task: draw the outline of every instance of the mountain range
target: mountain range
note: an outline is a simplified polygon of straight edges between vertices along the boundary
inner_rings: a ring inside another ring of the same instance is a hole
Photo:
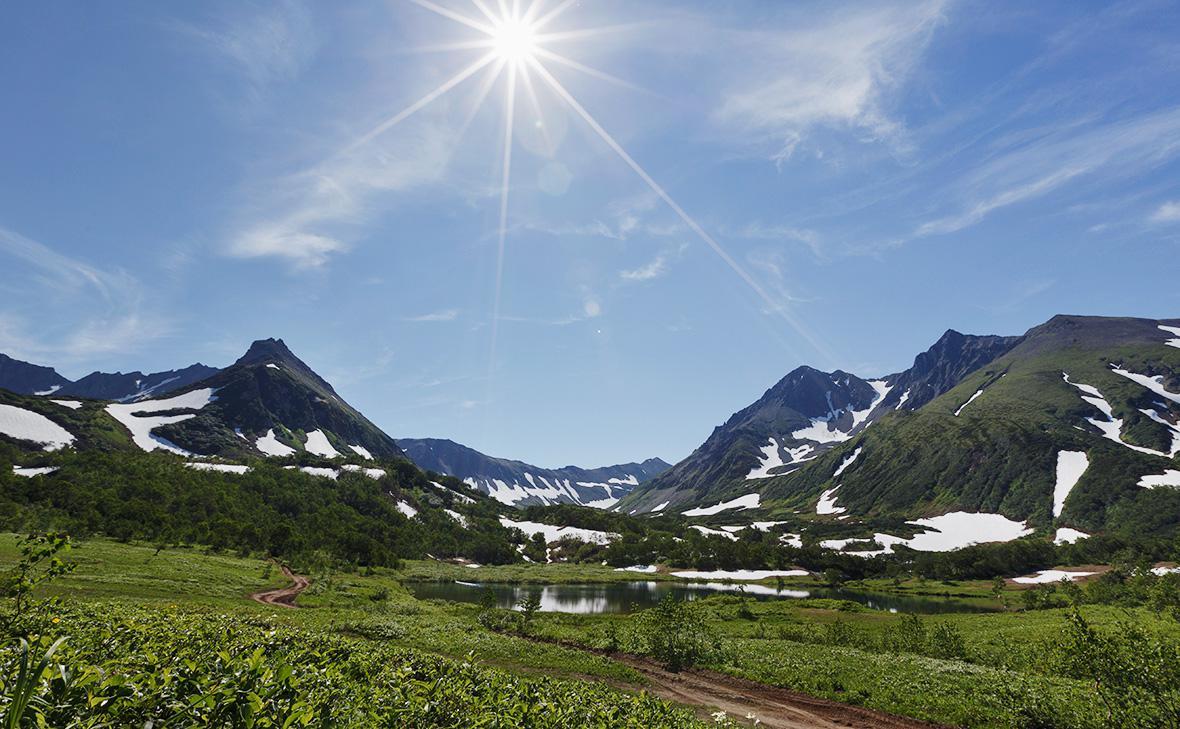
[[[800,366],[714,430],[699,448],[673,467],[658,459],[593,469],[570,466],[551,470],[487,455],[448,440],[390,438],[277,339],[258,340],[234,364],[220,370],[199,365],[158,375],[92,375],[71,384],[51,369],[2,357],[0,366],[0,440],[35,449],[145,450],[226,459],[284,458],[302,465],[339,458],[357,462],[408,457],[423,469],[458,478],[507,505],[576,504],[632,513],[682,513],[706,521],[772,519],[855,540],[879,527],[959,513],[1005,519],[1022,529],[1164,533],[1180,522],[1180,320],[1058,316],[1018,336],[977,336],[948,331],[904,371],[873,378]]]
[[[591,469],[569,466],[556,469],[541,468],[522,462],[489,456],[450,440],[399,438],[397,442],[415,464],[424,469],[456,477],[505,504],[523,506],[569,503],[608,509],[641,484],[668,470],[671,466],[659,458],[648,459],[641,463],[630,463]]]
[[[1058,316],[1018,337],[974,337],[950,331],[903,372],[868,381],[844,372],[823,373],[806,367],[792,372],[755,403],[737,413],[684,461],[631,493],[614,508],[631,512],[686,510],[736,503],[760,518],[803,518],[853,532],[858,524],[897,522],[957,512],[1000,515],[1035,529],[1059,529],[1167,532],[1180,520],[1180,320]]]

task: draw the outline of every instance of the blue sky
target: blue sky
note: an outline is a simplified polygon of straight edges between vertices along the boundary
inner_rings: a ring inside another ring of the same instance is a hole
[[[876,376],[902,369],[948,327],[971,333],[1019,333],[1057,313],[1180,317],[1180,10],[1175,2],[635,2],[583,0],[550,21],[542,48],[575,63],[539,57],[546,69],[683,212],[683,218],[535,70],[518,78],[498,317],[496,303],[507,68],[481,94],[494,63],[391,127],[387,122],[480,58],[486,50],[461,47],[483,34],[412,1],[309,3],[24,3],[0,10],[0,351],[78,376],[95,369],[160,370],[192,363],[229,364],[256,338],[278,336],[391,435],[449,437],[487,452],[549,466],[684,457],[717,425],[800,363]],[[436,0],[442,7],[485,22],[472,0]]]

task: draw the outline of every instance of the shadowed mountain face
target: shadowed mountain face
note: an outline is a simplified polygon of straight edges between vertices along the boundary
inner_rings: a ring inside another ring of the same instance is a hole
[[[269,339],[254,342],[246,353],[231,366],[190,387],[188,391],[211,389],[213,400],[194,412],[194,417],[158,428],[155,433],[185,450],[201,454],[235,455],[240,454],[276,456],[304,452],[330,457],[390,458],[405,455],[392,439],[341,398],[328,383],[288,349],[282,340]]]
[[[182,389],[217,373],[219,369],[198,363],[185,368],[146,375],[138,371],[125,374],[94,372],[74,382],[64,385],[58,395],[127,402],[132,402],[159,396]]]
[[[642,462],[588,469],[571,466],[555,469],[545,469],[521,462],[492,457],[449,440],[433,439],[398,439],[398,443],[414,463],[423,469],[457,477],[504,503],[516,506],[567,503],[608,508],[639,485],[667,470],[668,464],[656,457]]]
[[[68,379],[57,373],[53,368],[31,364],[0,353],[0,388],[24,395],[42,394],[47,395],[54,393],[70,383]]]
[[[829,450],[851,439],[888,412],[917,410],[957,385],[963,378],[1004,353],[1020,341],[1021,337],[971,336],[949,330],[927,351],[918,355],[911,369],[870,381],[843,371],[827,373],[805,366],[793,370],[754,403],[733,415],[687,458],[639,490],[622,504],[624,509],[650,510],[663,503],[692,505],[716,502],[719,494],[734,490],[756,490],[763,480],[797,471]]]

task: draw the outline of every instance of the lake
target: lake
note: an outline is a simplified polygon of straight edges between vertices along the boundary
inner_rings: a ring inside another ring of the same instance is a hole
[[[540,600],[541,611],[586,614],[611,613],[625,613],[653,606],[669,594],[687,600],[718,594],[742,594],[756,600],[831,598],[853,601],[873,609],[896,612],[926,614],[960,612],[988,612],[990,608],[967,601],[936,597],[918,597],[866,592],[839,588],[778,589],[765,585],[716,582],[698,583],[687,582],[639,581],[590,584],[557,584],[553,585],[486,583],[458,581],[404,583],[415,598],[445,600],[455,602],[478,603],[487,588],[492,588],[499,608],[512,608],[528,595]]]

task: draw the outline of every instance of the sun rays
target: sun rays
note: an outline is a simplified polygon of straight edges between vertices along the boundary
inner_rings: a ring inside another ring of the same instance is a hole
[[[575,4],[575,0],[568,0],[555,4],[542,0],[527,2],[520,0],[470,0],[475,16],[431,0],[408,0],[414,4],[477,33],[474,39],[424,49],[432,51],[479,54],[477,58],[425,96],[355,140],[345,151],[355,151],[486,69],[476,97],[476,104],[461,127],[464,132],[498,81],[504,92],[504,127],[500,157],[499,201],[494,290],[490,326],[489,379],[495,364],[501,314],[502,286],[508,240],[513,149],[516,142],[517,105],[522,92],[535,115],[543,117],[537,85],[547,89],[578,118],[683,222],[685,226],[724,262],[765,305],[767,310],[783,318],[791,328],[814,345],[818,344],[785,307],[783,302],[770,295],[701,225],[697,223],[572,94],[546,66],[549,62],[600,80],[634,89],[631,84],[559,53],[554,46],[568,40],[619,31],[615,28],[563,30],[551,33],[545,30]],[[554,146],[543,123],[539,130],[550,153]]]

